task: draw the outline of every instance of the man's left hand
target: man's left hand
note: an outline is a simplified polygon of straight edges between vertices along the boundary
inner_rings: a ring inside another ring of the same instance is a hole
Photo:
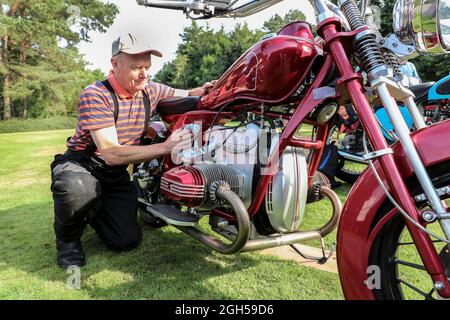
[[[217,80],[214,80],[207,82],[201,87],[193,89],[190,90],[189,93],[190,96],[202,96],[208,93],[214,86],[217,82]]]

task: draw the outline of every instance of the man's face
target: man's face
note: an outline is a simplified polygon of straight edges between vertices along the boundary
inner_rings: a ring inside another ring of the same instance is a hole
[[[111,61],[116,78],[122,87],[133,95],[143,89],[145,85],[148,81],[149,76],[149,72],[151,65],[151,55],[147,53],[139,55],[132,55],[122,52],[111,59]]]

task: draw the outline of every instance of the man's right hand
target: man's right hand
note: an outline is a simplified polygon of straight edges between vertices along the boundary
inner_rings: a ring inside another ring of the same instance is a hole
[[[171,134],[166,141],[162,143],[164,146],[165,151],[166,149],[166,154],[171,154],[169,153],[177,152],[191,148],[193,139],[193,133],[190,131],[183,129],[178,129]]]

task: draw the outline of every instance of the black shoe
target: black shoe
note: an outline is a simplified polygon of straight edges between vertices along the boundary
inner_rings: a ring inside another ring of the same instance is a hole
[[[84,251],[83,250],[80,241],[67,242],[56,240],[57,252],[57,262],[60,267],[65,268],[70,267],[68,266],[74,265],[80,267],[86,264]]]

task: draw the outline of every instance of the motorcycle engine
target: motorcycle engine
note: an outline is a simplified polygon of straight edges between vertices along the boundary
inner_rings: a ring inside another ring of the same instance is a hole
[[[199,211],[209,211],[214,208],[223,206],[220,200],[215,197],[214,188],[217,181],[225,181],[242,200],[245,206],[249,209],[261,175],[266,174],[264,165],[267,161],[269,154],[273,152],[278,140],[278,135],[272,130],[262,129],[254,122],[243,127],[235,128],[215,126],[205,132],[202,139],[197,139],[204,145],[200,146],[195,143],[192,149],[184,151],[181,155],[184,164],[163,173],[160,187],[163,194],[171,200]],[[302,149],[288,147],[278,161],[278,171],[272,178],[259,214],[266,214],[272,227],[279,232],[290,232],[297,231],[302,219],[305,207],[308,188],[308,179],[306,159]]]

